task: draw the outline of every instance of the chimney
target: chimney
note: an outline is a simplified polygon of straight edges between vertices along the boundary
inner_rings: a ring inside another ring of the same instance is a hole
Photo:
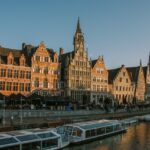
[[[64,49],[62,48],[60,48],[59,53],[59,55],[63,55],[64,53]]]

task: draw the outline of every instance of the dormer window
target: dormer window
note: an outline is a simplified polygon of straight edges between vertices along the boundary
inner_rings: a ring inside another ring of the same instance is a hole
[[[20,59],[20,64],[21,66],[25,66],[25,59],[23,55]]]
[[[9,64],[13,64],[13,60],[14,60],[12,52],[10,52],[7,58],[7,63]]]

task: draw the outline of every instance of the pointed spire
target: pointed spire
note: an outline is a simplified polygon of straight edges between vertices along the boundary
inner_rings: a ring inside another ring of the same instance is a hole
[[[140,66],[142,66],[142,60],[140,58]]]
[[[150,65],[150,53],[149,51],[149,56],[148,65]]]
[[[80,22],[80,18],[78,16],[77,27],[76,32],[81,33]]]

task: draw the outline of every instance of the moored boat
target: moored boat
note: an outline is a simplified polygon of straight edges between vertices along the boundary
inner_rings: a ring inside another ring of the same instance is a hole
[[[122,125],[119,121],[115,120],[100,120],[98,121],[91,121],[78,123],[70,124],[59,127],[57,127],[57,133],[62,135],[70,140],[70,143],[74,144],[79,143],[85,142],[87,141],[91,141],[97,138],[102,138],[116,134],[125,132],[126,130],[126,128],[122,126]]]
[[[27,130],[13,131],[2,134],[0,134],[0,149],[3,150],[55,150],[60,149],[68,145],[69,145],[69,141],[63,141],[65,140],[61,138],[61,135],[57,134],[57,133],[50,129],[30,129],[32,130]]]

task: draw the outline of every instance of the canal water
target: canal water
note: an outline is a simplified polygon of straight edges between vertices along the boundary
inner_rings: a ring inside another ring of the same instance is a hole
[[[112,137],[106,138],[102,140],[97,140],[89,143],[83,144],[76,146],[72,146],[64,149],[67,150],[150,150],[150,123],[139,123],[139,124],[132,126],[129,127],[126,133],[120,134],[121,135],[116,135]]]

